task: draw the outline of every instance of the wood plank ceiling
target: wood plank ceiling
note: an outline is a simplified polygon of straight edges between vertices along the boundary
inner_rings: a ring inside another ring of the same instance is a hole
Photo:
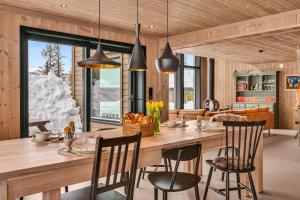
[[[265,63],[270,63],[288,61],[293,61],[297,59],[297,54],[296,52],[300,45],[300,29],[296,29],[291,31],[268,34],[262,34],[262,35],[239,39],[232,39],[222,42],[212,44],[204,45],[188,48],[177,50],[177,52],[182,52],[189,53],[206,57],[216,58],[220,58],[239,62],[244,63],[252,64]],[[264,52],[260,52],[261,49]]]
[[[169,14],[170,16],[169,27],[170,35],[174,35],[188,32],[232,23],[299,9],[300,9],[300,0],[169,0],[170,6]],[[181,50],[181,52],[188,52],[202,56],[227,59],[240,62],[254,64],[259,63],[288,61],[296,59],[296,50],[300,40],[300,30],[295,30],[292,32],[277,33],[240,39],[233,39],[217,43],[199,46]],[[18,7],[41,12],[97,23],[98,17],[98,0],[0,0],[0,4]],[[101,0],[102,5],[101,16],[102,24],[118,28],[129,30],[134,30],[134,26],[136,18],[136,0]],[[166,0],[140,0],[140,21],[142,24],[142,33],[150,34],[161,37],[165,37],[166,21]],[[67,5],[67,7],[61,7],[62,4]],[[262,48],[263,53],[258,52]]]
[[[170,34],[178,34],[200,29],[208,28],[254,18],[280,13],[300,8],[300,0],[170,0]],[[43,12],[93,22],[97,22],[98,18],[98,0],[0,0],[0,3],[4,4]],[[133,30],[136,18],[136,0],[101,0],[102,4],[102,11],[101,15],[103,24],[124,29]],[[165,28],[166,0],[140,0],[140,20],[143,26],[141,31],[160,36],[164,36],[165,32]],[[63,9],[62,4],[68,5]],[[156,27],[150,28],[151,24]]]

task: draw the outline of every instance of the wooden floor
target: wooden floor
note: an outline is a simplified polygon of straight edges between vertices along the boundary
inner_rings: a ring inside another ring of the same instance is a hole
[[[264,200],[300,200],[300,146],[298,146],[298,140],[293,138],[294,132],[292,131],[287,132],[283,130],[277,130],[274,135],[265,138],[264,164],[264,171],[265,169],[264,178],[265,182],[264,184],[265,192],[259,195],[259,199]],[[146,179],[141,181],[140,188],[135,190],[135,199],[140,200],[153,200],[153,188]],[[170,200],[190,200],[195,199],[194,192],[195,191],[191,190],[190,191],[182,192],[168,195]],[[204,162],[204,174],[200,186],[201,195],[203,195],[208,169]],[[224,183],[220,180],[221,174],[216,172],[212,182],[217,186],[223,187]],[[225,198],[211,191],[209,191],[207,200],[222,200]],[[41,200],[41,194],[37,194],[25,198],[25,200]],[[213,158],[216,154],[216,152],[212,152],[204,155],[204,159]],[[75,189],[84,185],[88,185],[90,183],[77,184],[79,185],[70,186],[70,190]],[[238,199],[236,193],[232,191],[231,196],[232,200]],[[235,185],[235,180],[233,176],[230,184]]]

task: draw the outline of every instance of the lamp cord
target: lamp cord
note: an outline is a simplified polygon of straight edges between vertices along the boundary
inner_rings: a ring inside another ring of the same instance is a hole
[[[101,32],[101,27],[100,22],[101,18],[100,20],[101,16],[101,0],[99,0],[99,20],[98,18],[99,28],[98,26],[99,30],[99,36],[98,34],[99,39],[99,43],[100,42]]]
[[[167,0],[167,40],[168,42],[169,28],[168,26],[169,22],[169,0]]]

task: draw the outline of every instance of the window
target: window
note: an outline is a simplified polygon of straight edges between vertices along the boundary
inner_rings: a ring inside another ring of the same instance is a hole
[[[200,98],[200,57],[195,56],[190,54],[179,54],[177,55],[180,59],[181,66],[173,78],[170,74],[169,83],[169,106],[170,110],[175,108],[186,109],[196,109],[201,107]]]
[[[174,74],[170,74],[169,77],[169,110],[174,110],[175,108],[175,76]]]
[[[36,125],[45,123],[45,125],[39,125],[43,128],[48,129],[58,129],[62,132],[64,128],[68,123],[70,121],[74,121],[76,128],[78,131],[82,130],[82,122],[80,105],[76,103],[76,101],[73,90],[73,80],[72,72],[74,71],[73,62],[73,46],[60,43],[56,43],[33,40],[28,40],[28,97],[29,135],[35,131],[41,130],[41,128]]]
[[[127,107],[128,102],[126,101],[128,98],[128,70],[125,74],[121,72],[124,70],[123,63],[128,63],[129,54],[125,54],[105,51],[106,55],[111,58],[118,62],[122,63],[121,67],[117,68],[109,69],[92,69],[92,78],[91,104],[92,108],[91,113],[91,118],[101,120],[120,122],[121,118],[124,113],[128,112]]]
[[[85,131],[94,130],[98,130],[100,123],[106,122],[119,124],[122,114],[129,111],[138,112],[143,112],[145,109],[146,86],[145,73],[140,74],[128,72],[129,58],[133,48],[132,44],[101,40],[103,48],[107,56],[121,63],[121,67],[114,69],[86,69],[78,66],[77,62],[87,58],[90,55],[94,53],[98,43],[98,39],[70,34],[21,26],[20,30],[21,52],[20,56],[21,62],[20,91],[21,111],[20,115],[21,137],[28,137],[32,131],[38,129],[36,120],[45,125],[44,129],[59,129],[62,131],[69,121],[74,121],[76,126],[77,131],[83,130]]]
[[[185,68],[184,71],[184,109],[195,109],[195,69],[189,68]]]

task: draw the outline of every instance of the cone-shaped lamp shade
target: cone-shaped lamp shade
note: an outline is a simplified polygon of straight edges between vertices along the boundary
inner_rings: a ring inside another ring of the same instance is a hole
[[[129,65],[129,71],[146,71],[147,69],[147,67],[144,54],[143,51],[139,38],[140,26],[140,24],[137,24],[136,27],[136,42],[135,42],[132,54]]]
[[[165,46],[165,48],[163,54],[157,60],[156,58],[155,64],[156,62],[156,67],[159,73],[169,74],[173,74],[177,72],[179,65],[179,60],[173,53],[169,44],[169,42],[167,42]]]
[[[81,61],[78,62],[78,65],[85,68],[116,68],[120,66],[121,64],[117,62],[116,62],[109,58],[105,55],[101,46],[100,42],[99,41],[97,48],[97,49],[94,55],[89,58],[85,60]]]

